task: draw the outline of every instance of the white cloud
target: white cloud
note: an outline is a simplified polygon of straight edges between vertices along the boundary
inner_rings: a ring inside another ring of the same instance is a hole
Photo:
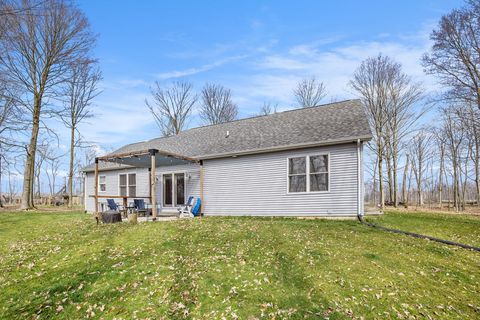
[[[203,66],[189,68],[182,70],[177,70],[160,73],[155,75],[155,77],[161,80],[165,80],[169,79],[178,78],[189,76],[208,71],[226,64],[235,61],[243,59],[249,55],[238,55],[236,56],[229,57],[222,59],[220,59],[212,63],[201,65]]]
[[[328,93],[325,102],[329,102],[331,98],[342,99],[350,98],[354,96],[349,88],[348,83],[356,69],[364,59],[381,54],[389,56],[402,64],[403,71],[412,77],[414,81],[422,82],[428,91],[433,90],[435,84],[432,78],[424,74],[421,64],[421,57],[430,47],[428,36],[430,28],[423,28],[416,34],[393,37],[387,35],[383,35],[375,40],[340,44],[335,44],[336,38],[310,43],[298,44],[272,54],[265,54],[256,61],[253,66],[253,73],[238,84],[234,91],[241,96],[240,101],[255,103],[257,105],[264,101],[278,102],[281,107],[290,107],[293,102],[292,90],[300,79],[314,75],[321,81],[325,83]],[[326,47],[324,43],[331,43]]]

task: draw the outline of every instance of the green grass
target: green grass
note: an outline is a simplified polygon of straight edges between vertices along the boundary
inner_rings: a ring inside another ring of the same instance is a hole
[[[406,231],[424,234],[440,238],[458,242],[474,246],[480,247],[480,216],[453,214],[448,214],[421,212],[393,212],[391,211],[384,215],[374,217],[370,217],[366,220],[387,227],[397,228]]]
[[[269,218],[208,218],[137,224],[95,225],[90,216],[79,213],[0,213],[0,319],[38,318],[165,319],[281,319],[410,318],[478,318],[480,314],[480,253],[409,237],[380,231],[361,225],[355,221],[336,221]],[[478,243],[478,218],[459,216],[441,216],[443,223],[436,222],[437,215],[391,213],[374,221],[414,231],[436,231],[436,236],[456,235],[465,243]]]

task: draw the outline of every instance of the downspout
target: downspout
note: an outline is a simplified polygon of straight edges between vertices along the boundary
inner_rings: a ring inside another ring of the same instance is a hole
[[[362,203],[361,199],[362,195],[362,181],[361,176],[362,172],[361,153],[361,143],[360,139],[357,139],[357,216],[360,221],[362,221],[363,217]]]

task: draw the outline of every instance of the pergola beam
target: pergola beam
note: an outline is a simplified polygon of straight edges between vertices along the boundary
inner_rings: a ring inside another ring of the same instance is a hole
[[[178,154],[161,150],[155,149],[149,149],[149,150],[145,150],[130,152],[114,154],[112,154],[96,158],[98,159],[98,160],[110,162],[117,162],[114,160],[119,160],[119,159],[132,157],[146,155],[150,155],[150,150],[155,150],[156,150],[156,154],[174,158],[191,162],[198,163],[196,162],[200,161],[194,158]]]

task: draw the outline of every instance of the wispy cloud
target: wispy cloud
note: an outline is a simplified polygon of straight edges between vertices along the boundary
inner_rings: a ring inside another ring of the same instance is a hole
[[[415,80],[424,83],[428,90],[433,89],[434,85],[432,78],[424,74],[420,61],[423,53],[427,51],[430,45],[428,38],[428,32],[425,28],[418,33],[399,37],[384,36],[380,39],[337,44],[333,38],[327,47],[322,42],[297,44],[280,51],[264,55],[255,61],[251,75],[241,81],[235,91],[242,96],[241,100],[259,105],[264,101],[273,101],[287,107],[293,104],[292,90],[300,79],[314,75],[326,84],[329,97],[325,99],[327,103],[332,97],[337,99],[349,98],[353,96],[348,84],[355,70],[365,58],[381,54],[389,56],[402,64],[403,70]]]
[[[202,65],[203,66],[189,68],[182,70],[177,70],[160,73],[156,74],[155,77],[160,80],[164,80],[189,76],[208,71],[229,63],[243,59],[249,56],[247,55],[239,55],[230,57],[220,59],[214,62]]]

